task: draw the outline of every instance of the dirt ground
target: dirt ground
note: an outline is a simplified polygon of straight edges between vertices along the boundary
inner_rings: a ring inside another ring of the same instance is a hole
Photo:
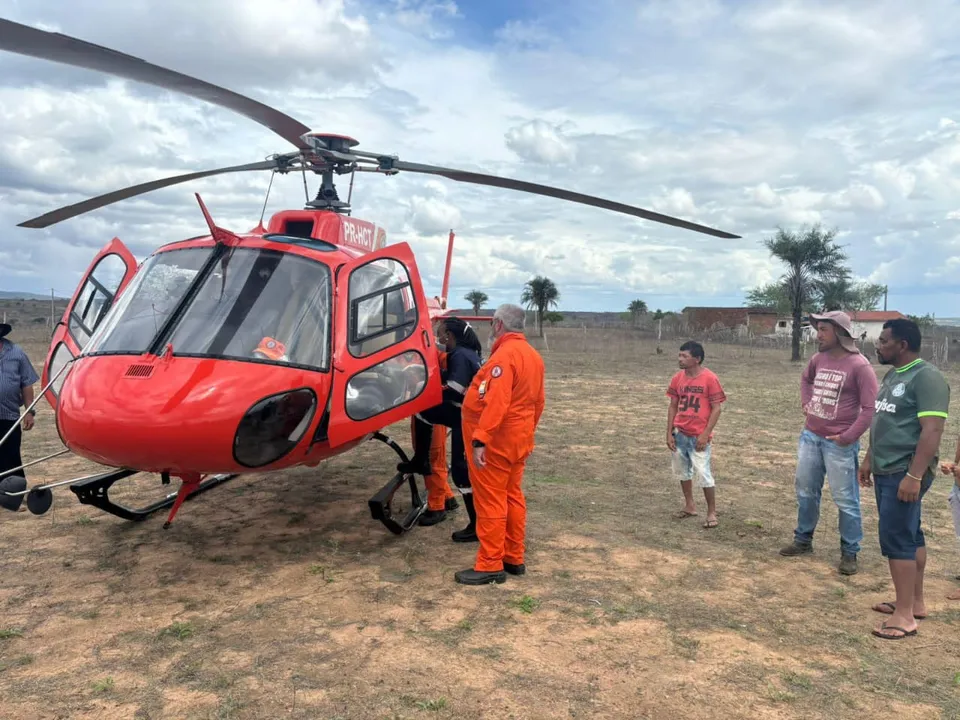
[[[876,501],[864,493],[864,544],[859,575],[838,576],[837,513],[826,488],[814,555],[786,560],[776,550],[791,539],[795,521],[794,460],[799,426],[799,369],[780,352],[708,344],[706,364],[720,374],[729,396],[714,444],[720,526],[705,530],[702,495],[699,519],[673,520],[681,498],[664,443],[667,381],[675,369],[676,342],[665,342],[662,356],[651,343],[604,331],[548,330],[546,410],[525,481],[529,512],[527,575],[496,586],[466,588],[453,583],[453,571],[471,566],[475,547],[453,544],[449,534],[466,522],[462,509],[440,525],[394,537],[369,516],[366,500],[391,476],[396,457],[383,445],[371,442],[316,469],[243,477],[185,505],[170,530],[162,530],[162,516],[134,525],[80,504],[62,487],[49,514],[0,513],[3,572],[0,576],[0,693],[6,720],[60,718],[722,718],[960,718],[960,603],[946,600],[960,565],[947,502],[950,481],[940,478],[925,500],[924,527],[929,548],[927,618],[915,638],[894,642],[873,638],[874,602],[893,599],[891,582],[876,540]],[[60,448],[51,410],[44,403],[23,448],[28,460]],[[94,466],[66,455],[30,472],[31,483],[89,473]],[[135,503],[164,493],[156,477],[131,481],[122,496]],[[43,330],[24,344],[39,368],[46,350]],[[941,452],[950,457],[960,428],[958,412],[950,420]],[[392,431],[408,447],[407,425]],[[950,371],[952,387],[960,389],[960,374]]]

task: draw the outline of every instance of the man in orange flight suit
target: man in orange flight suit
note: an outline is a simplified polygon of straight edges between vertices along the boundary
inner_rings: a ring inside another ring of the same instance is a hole
[[[520,306],[505,304],[496,309],[491,328],[492,349],[489,359],[480,367],[465,396],[462,408],[462,426],[477,519],[476,530],[480,545],[473,568],[455,572],[455,581],[468,585],[505,582],[507,573],[521,575],[525,573],[524,554],[526,506],[521,486],[526,461],[534,448],[534,435],[545,405],[544,364],[540,355],[528,342],[524,334],[525,312]]]

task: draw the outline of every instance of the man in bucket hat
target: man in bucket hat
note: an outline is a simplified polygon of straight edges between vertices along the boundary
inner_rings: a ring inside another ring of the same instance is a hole
[[[801,377],[801,407],[807,419],[799,440],[795,486],[798,508],[798,520],[793,542],[780,550],[782,556],[796,556],[811,553],[813,549],[813,535],[819,519],[821,494],[825,478],[829,483],[832,497],[838,509],[841,544],[841,559],[838,570],[841,574],[850,575],[857,572],[857,557],[863,535],[858,481],[860,438],[869,427],[874,413],[878,386],[877,376],[870,362],[858,350],[849,316],[840,310],[810,316],[810,321],[816,323],[819,351],[812,356]]]
[[[25,352],[6,337],[13,329],[8,323],[0,323],[0,440],[13,428],[12,434],[0,445],[0,486],[4,491],[25,489],[22,469],[10,475],[2,474],[22,465],[21,451],[21,427],[16,427],[21,414],[21,406],[27,407],[34,399],[34,385],[39,379]],[[34,423],[34,411],[30,411],[22,422],[22,430],[30,430]],[[15,510],[19,506],[22,495],[15,500],[3,496],[4,506]]]

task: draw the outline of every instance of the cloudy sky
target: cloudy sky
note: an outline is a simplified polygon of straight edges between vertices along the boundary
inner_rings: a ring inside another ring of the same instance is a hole
[[[538,272],[556,281],[566,310],[622,310],[635,297],[655,308],[739,304],[749,287],[777,278],[781,270],[760,243],[780,225],[792,229],[817,222],[838,230],[857,276],[889,285],[891,310],[960,317],[960,52],[960,5],[954,0],[589,0],[165,0],[0,0],[0,16],[104,45],[235,90],[278,108],[317,130],[352,135],[364,150],[397,154],[403,159],[504,175],[607,197],[741,234],[742,240],[723,240],[571,203],[420,175],[358,175],[354,189],[354,214],[386,226],[390,242],[407,241],[415,248],[428,293],[439,293],[448,229],[457,232],[451,293],[454,305],[470,288],[484,289],[494,303],[518,300],[523,283]],[[242,232],[259,219],[269,174],[204,179],[114,205],[42,230],[16,228],[17,223],[65,204],[157,177],[260,160],[293,147],[251,120],[200,101],[50,62],[0,52],[0,289],[71,294],[91,257],[110,237],[119,236],[140,260],[161,244],[206,231],[192,192],[200,192],[218,223]],[[275,180],[266,213],[303,206],[302,176],[290,175]]]

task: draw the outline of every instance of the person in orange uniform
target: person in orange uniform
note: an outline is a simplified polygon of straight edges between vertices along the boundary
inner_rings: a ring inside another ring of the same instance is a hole
[[[446,452],[447,428],[440,426],[434,428],[429,454],[430,474],[424,476],[424,481],[427,491],[428,500],[427,507],[428,514],[420,518],[419,525],[432,525],[444,519],[446,513],[458,509],[459,505],[448,482],[448,469]],[[438,352],[440,370],[445,371],[447,367],[447,352]],[[411,434],[414,443],[416,430],[415,426],[416,418],[411,417]]]
[[[476,530],[480,545],[473,568],[455,572],[455,582],[468,585],[505,582],[507,573],[521,575],[525,573],[524,553],[525,547],[526,503],[521,486],[526,461],[534,448],[534,438],[545,404],[545,372],[542,357],[528,342],[524,334],[525,311],[517,305],[503,304],[495,311],[491,326],[492,354],[476,374],[465,396],[462,408],[462,426],[477,519]]]

